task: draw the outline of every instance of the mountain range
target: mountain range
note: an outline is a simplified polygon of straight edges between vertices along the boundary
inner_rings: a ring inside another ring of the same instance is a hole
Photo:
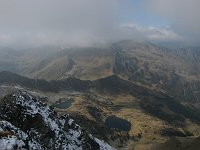
[[[104,140],[116,149],[162,149],[183,150],[195,148],[199,145],[200,127],[200,102],[200,48],[190,46],[176,49],[172,49],[164,47],[147,42],[141,43],[127,40],[116,42],[104,47],[74,48],[69,48],[63,49],[55,47],[51,47],[39,48],[35,50],[15,50],[7,48],[0,48],[0,94],[2,97],[1,104],[3,109],[6,101],[13,100],[13,96],[6,95],[12,93],[20,93],[26,97],[25,101],[29,101],[29,96],[24,95],[30,95],[44,101],[53,110],[57,113],[56,121],[66,113],[80,126],[81,130],[86,131],[85,139],[98,146],[98,141]],[[13,119],[9,120],[10,116],[3,115],[4,110],[1,110],[1,119],[8,122],[23,131],[30,132],[30,128],[25,130],[18,124]],[[27,141],[18,137],[19,142],[27,148],[28,146]],[[44,147],[44,141],[37,141],[40,145]],[[115,122],[120,126],[114,126]],[[65,130],[62,134],[68,134]],[[38,130],[37,126],[33,128]],[[33,136],[30,137],[35,140]]]

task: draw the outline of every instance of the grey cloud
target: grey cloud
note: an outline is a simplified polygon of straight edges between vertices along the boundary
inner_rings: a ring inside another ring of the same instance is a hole
[[[129,5],[130,4],[128,0],[0,0],[0,45],[7,46],[15,46],[24,47],[46,45],[69,46],[88,46],[92,44],[98,45],[99,44],[104,44],[107,42],[125,39],[145,40],[143,39],[152,40],[180,40],[191,39],[194,41],[200,34],[200,23],[198,15],[198,0],[148,0],[150,1],[144,0],[144,5],[152,12],[153,11],[158,15],[170,20],[172,24],[170,28],[160,27],[162,28],[150,27],[144,27],[137,24],[134,20],[125,22],[121,22],[126,15],[133,15],[128,13],[134,11],[128,11],[134,8]],[[190,1],[191,5],[187,5]]]
[[[138,39],[135,40],[142,40],[157,41],[182,41],[186,40],[175,32],[169,27],[152,27],[154,26],[146,27],[142,26],[135,23],[126,23],[121,25],[122,29],[122,33],[125,30],[127,30],[127,32],[125,32],[125,34],[124,38],[126,38],[128,34],[127,33],[131,34],[130,35],[129,38],[134,38],[133,34],[134,35],[137,35],[134,37]]]
[[[21,45],[40,44],[85,44],[89,44],[90,42],[107,40],[111,38],[114,28],[119,22],[119,14],[122,10],[123,2],[119,0],[99,0],[101,1],[93,0],[43,0],[39,1],[33,0],[18,0],[20,1],[12,0],[0,0],[0,44],[6,44],[10,43],[14,45],[21,44]]]
[[[152,11],[156,14],[163,18],[163,17],[171,22],[171,28],[177,33],[185,38],[193,44],[195,44],[195,43],[199,45],[200,41],[199,39],[200,35],[200,16],[199,18],[200,11],[199,7],[200,5],[200,1],[198,0],[152,0],[148,1],[146,0],[144,4],[145,4],[148,9],[152,12]]]

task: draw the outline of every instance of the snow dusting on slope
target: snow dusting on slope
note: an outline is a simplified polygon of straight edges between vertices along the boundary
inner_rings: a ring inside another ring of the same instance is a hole
[[[26,92],[20,92],[12,95],[12,102],[15,106],[19,107],[22,112],[24,118],[22,118],[23,121],[27,121],[27,118],[37,118],[37,117],[42,119],[42,122],[39,118],[40,123],[44,124],[44,130],[47,130],[47,135],[49,132],[49,139],[47,142],[48,145],[50,145],[49,148],[45,147],[44,142],[43,136],[41,131],[39,127],[33,128],[35,127],[29,129],[25,131],[17,127],[12,124],[12,120],[8,121],[0,121],[0,133],[5,131],[9,131],[14,134],[11,136],[0,138],[0,146],[6,149],[13,149],[11,148],[16,147],[19,149],[26,147],[33,150],[47,149],[68,150],[82,150],[83,148],[84,138],[83,133],[80,126],[75,123],[73,119],[69,118],[69,115],[64,115],[59,118],[57,117],[55,112],[51,109],[46,104],[42,102],[36,97],[32,96]],[[111,146],[104,142],[96,138],[91,135],[87,136],[99,145],[100,150],[115,150]],[[4,108],[0,110],[3,111],[4,109],[4,114],[0,114],[4,119],[9,118],[12,113],[10,113],[12,109],[10,109],[8,113]],[[7,102],[6,105],[7,107]],[[9,105],[8,108],[9,110]]]

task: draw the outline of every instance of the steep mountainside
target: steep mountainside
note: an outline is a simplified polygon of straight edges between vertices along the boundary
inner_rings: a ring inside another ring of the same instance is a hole
[[[112,47],[116,53],[115,62],[114,73],[124,78],[137,83],[144,86],[148,86],[150,88],[164,92],[181,100],[181,101],[196,102],[198,103],[200,98],[199,88],[200,86],[199,81],[200,77],[199,64],[200,64],[199,60],[199,56],[200,48],[188,48],[176,50],[172,50],[160,47],[155,45],[149,44],[133,43],[129,41],[123,41],[125,42],[120,42],[116,44]]]

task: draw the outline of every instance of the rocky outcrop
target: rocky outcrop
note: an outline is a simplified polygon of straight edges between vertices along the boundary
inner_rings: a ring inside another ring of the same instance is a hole
[[[0,100],[0,119],[1,117],[0,126],[0,144],[1,148],[6,149],[23,149],[48,150],[75,150],[90,149],[101,150],[114,149],[103,141],[98,139],[93,136],[82,131],[80,126],[72,119],[68,115],[64,115],[58,118],[55,111],[51,109],[44,103],[40,101],[40,98],[31,95],[25,92],[18,92],[11,95],[6,96]]]
[[[137,58],[129,58],[126,54],[120,47],[115,44],[113,44],[112,47],[111,47],[114,53],[115,57],[113,67],[113,73],[116,74],[133,74],[137,72],[138,71]]]

